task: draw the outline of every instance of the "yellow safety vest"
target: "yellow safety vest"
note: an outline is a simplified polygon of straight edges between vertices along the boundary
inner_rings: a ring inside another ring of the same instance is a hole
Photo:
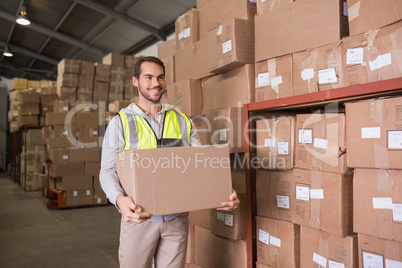
[[[177,112],[173,110],[169,110],[165,112],[163,125],[162,138],[158,139],[154,131],[147,120],[143,117],[133,114],[129,114],[120,111],[119,113],[123,128],[123,133],[125,140],[125,144],[122,150],[139,149],[147,149],[165,147],[191,146],[191,122],[185,114]]]

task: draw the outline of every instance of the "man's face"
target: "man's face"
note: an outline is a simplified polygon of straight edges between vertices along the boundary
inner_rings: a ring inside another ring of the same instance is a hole
[[[153,62],[143,62],[141,65],[141,73],[139,79],[133,76],[133,85],[137,87],[139,91],[139,98],[143,98],[153,103],[159,103],[160,100],[165,90],[165,77],[163,73],[163,67]]]

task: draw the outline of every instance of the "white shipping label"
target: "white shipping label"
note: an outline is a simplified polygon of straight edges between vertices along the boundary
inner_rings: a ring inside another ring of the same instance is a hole
[[[98,131],[92,131],[93,136],[94,135],[97,135],[98,133]]]
[[[190,37],[191,33],[190,27],[189,27],[183,30],[183,38],[187,38]]]
[[[288,155],[289,153],[289,143],[287,142],[278,142],[278,155]]]
[[[300,200],[309,201],[310,199],[310,194],[309,187],[300,186],[296,186],[296,199]]]
[[[314,251],[313,257],[313,261],[323,267],[326,267],[326,260],[327,262],[326,258],[323,257],[318,254],[317,255]]]
[[[267,245],[269,245],[269,233],[266,232],[260,229],[259,230],[259,241],[260,241],[266,244]]]
[[[178,34],[178,38],[179,40],[183,39],[184,34],[183,31]]]
[[[361,137],[362,139],[373,138],[380,138],[381,136],[381,128],[379,127],[367,127],[365,128],[361,128]]]
[[[337,83],[338,82],[337,79],[335,68],[329,68],[327,69],[323,69],[318,71],[319,80],[319,84]]]
[[[342,263],[337,262],[330,260],[329,259],[328,266],[330,268],[345,268],[345,265]]]
[[[275,147],[275,139],[265,139],[264,142],[264,146],[267,147]]]
[[[314,77],[314,69],[312,68],[308,68],[304,69],[301,73],[301,77],[303,80],[304,81],[310,79]]]
[[[86,194],[87,196],[91,195],[91,190],[86,190]]]
[[[78,196],[78,192],[77,191],[73,191],[73,195],[74,197]]]
[[[271,244],[277,247],[281,247],[281,241],[280,239],[275,237],[271,235],[270,238],[270,244]]]
[[[102,199],[101,198],[97,198],[97,202],[99,205],[102,201]]]
[[[363,267],[378,268],[382,268],[384,267],[384,263],[383,256],[375,254],[371,254],[367,252],[363,252]]]
[[[270,84],[269,81],[269,73],[267,72],[265,73],[258,73],[258,87],[261,87],[266,86]]]
[[[310,191],[310,195],[311,199],[324,199],[324,194],[323,189],[311,189]]]
[[[47,111],[49,109],[47,107],[43,107],[43,111]]]
[[[84,111],[89,111],[89,107],[84,107]]]
[[[219,130],[219,141],[227,141],[227,130],[225,129],[221,129],[223,130]]]
[[[371,71],[373,71],[386,66],[392,64],[391,54],[389,53],[385,53],[387,54],[379,55],[374,61],[370,61],[369,63]]]
[[[388,143],[388,149],[402,149],[402,131],[388,131],[388,140],[387,145]]]
[[[63,160],[67,160],[68,159],[68,155],[63,155],[62,158]]]
[[[346,63],[349,64],[362,64],[363,62],[363,48],[361,47],[362,48],[347,49],[347,58]]]
[[[225,214],[225,217],[224,222],[226,226],[230,226],[233,227],[234,221],[234,215],[230,214]]]
[[[393,209],[392,198],[388,197],[384,197],[378,198],[374,197],[372,198],[373,202],[373,209]]]
[[[314,138],[314,147],[323,149],[327,149],[328,141],[328,140],[318,138]]]
[[[385,260],[386,266],[384,267],[389,268],[401,268],[402,266],[402,262],[392,260],[388,259]]]
[[[224,221],[225,219],[225,214],[221,212],[217,212],[217,219],[221,221]]]
[[[232,51],[232,41],[231,39],[227,41],[222,44],[222,53],[224,54],[229,52]]]
[[[62,108],[64,112],[65,111],[68,111],[68,107],[66,106]]]
[[[290,209],[290,200],[289,196],[283,195],[277,195],[277,207],[279,208]]]
[[[392,207],[393,213],[393,221],[398,221],[402,222],[402,204],[394,203],[393,204],[393,209]]]
[[[299,129],[299,143],[312,144],[312,129]]]
[[[281,74],[280,76],[276,77],[271,80],[271,86],[273,87],[279,85],[283,83]]]

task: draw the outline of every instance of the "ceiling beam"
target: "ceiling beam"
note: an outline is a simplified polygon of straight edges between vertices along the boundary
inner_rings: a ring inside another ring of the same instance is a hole
[[[108,52],[99,49],[82,42],[79,40],[67,35],[52,30],[35,23],[31,21],[31,23],[29,26],[25,26],[23,27],[28,27],[33,30],[37,31],[43,34],[48,35],[56,39],[58,39],[75,46],[80,47],[98,54],[102,55],[106,55]],[[13,22],[15,21],[17,17],[4,11],[0,10],[0,17]]]
[[[41,80],[49,80],[50,78],[46,76],[35,74],[37,73],[33,73],[25,71],[24,71],[9,64],[3,62],[0,67],[9,69],[35,78]]]
[[[143,22],[128,16],[126,14],[118,12],[103,5],[99,4],[96,2],[92,0],[72,0],[86,6],[113,18],[127,22],[146,31],[147,31],[155,36],[160,40],[165,41],[166,39],[166,34],[163,32]]]

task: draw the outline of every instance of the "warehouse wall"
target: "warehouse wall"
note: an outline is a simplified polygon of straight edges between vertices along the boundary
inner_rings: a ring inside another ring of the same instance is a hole
[[[5,83],[1,83],[0,86],[0,169],[6,170],[6,166],[7,138],[6,132],[7,134],[7,128],[8,122],[7,122],[8,100],[8,91],[7,87],[8,81]],[[4,82],[4,78],[3,81],[1,82]]]

